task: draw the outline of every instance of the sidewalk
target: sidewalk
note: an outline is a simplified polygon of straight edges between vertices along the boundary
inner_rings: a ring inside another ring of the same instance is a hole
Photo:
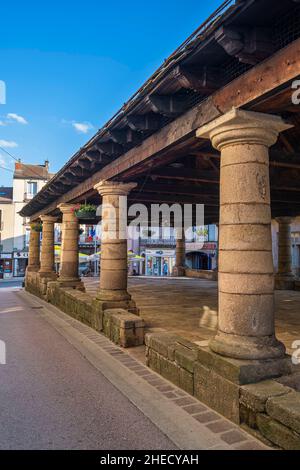
[[[70,317],[54,307],[21,290],[17,295],[21,301],[27,303],[37,310],[38,314],[58,331],[67,341],[73,345],[95,369],[102,374],[138,409],[177,447],[184,450],[190,449],[259,450],[268,449],[263,444],[237,426],[164,379],[160,376],[146,367],[123,349],[115,345],[102,335],[85,325]]]

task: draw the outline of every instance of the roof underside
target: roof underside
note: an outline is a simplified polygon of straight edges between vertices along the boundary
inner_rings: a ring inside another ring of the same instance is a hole
[[[135,180],[140,184],[130,197],[132,201],[149,202],[200,202],[208,205],[208,218],[217,220],[219,191],[219,155],[211,147],[209,142],[195,138],[194,127],[184,133],[185,122],[190,125],[191,118],[201,122],[201,112],[207,121],[223,112],[230,103],[259,111],[279,114],[290,120],[295,127],[281,135],[277,145],[271,150],[271,185],[274,216],[292,207],[297,212],[300,205],[299,173],[300,169],[300,128],[299,107],[290,105],[289,63],[283,71],[277,56],[283,47],[290,52],[294,43],[299,45],[300,29],[300,5],[297,1],[262,0],[227,1],[181,46],[170,57],[107,124],[82,148],[67,163],[35,197],[22,209],[21,216],[35,216],[39,213],[55,211],[58,202],[64,197],[66,201],[91,200],[98,201],[98,196],[93,189],[98,174],[103,179]],[[278,72],[278,77],[262,66],[274,57]],[[236,97],[243,92],[253,96],[244,103]],[[284,86],[280,84],[279,73],[288,77]],[[300,64],[294,65],[294,77]],[[269,89],[266,80],[275,85]],[[149,158],[142,159],[147,150]],[[163,142],[157,152],[159,140]],[[292,54],[299,54],[299,47]]]

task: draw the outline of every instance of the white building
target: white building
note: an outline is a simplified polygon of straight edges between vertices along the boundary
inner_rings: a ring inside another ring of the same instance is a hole
[[[15,169],[13,177],[13,186],[8,188],[0,186],[0,278],[10,278],[14,276],[24,276],[28,255],[29,231],[28,221],[19,215],[19,212],[28,201],[33,198],[38,191],[54,176],[49,173],[49,162],[47,161],[42,165],[34,165],[24,164],[20,161],[15,163]]]

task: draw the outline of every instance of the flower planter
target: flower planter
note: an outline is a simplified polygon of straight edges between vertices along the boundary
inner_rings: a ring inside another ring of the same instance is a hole
[[[89,204],[84,204],[74,208],[74,212],[77,218],[80,219],[87,220],[91,220],[95,218],[96,216],[96,206]]]

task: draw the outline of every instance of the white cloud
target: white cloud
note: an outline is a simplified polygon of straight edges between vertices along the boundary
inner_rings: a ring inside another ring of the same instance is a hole
[[[4,121],[0,120],[0,126],[5,126],[6,124]]]
[[[28,121],[22,116],[15,113],[8,113],[7,115],[7,119],[11,120],[24,125],[28,124]]]
[[[4,157],[1,155],[0,156],[0,164],[1,166],[5,166],[6,165],[6,161]]]
[[[18,144],[16,142],[12,141],[2,140],[0,138],[0,147],[7,148],[14,148],[18,147]]]
[[[73,120],[72,125],[76,131],[80,133],[86,134],[91,130],[94,128],[92,124],[88,122],[74,122]]]

